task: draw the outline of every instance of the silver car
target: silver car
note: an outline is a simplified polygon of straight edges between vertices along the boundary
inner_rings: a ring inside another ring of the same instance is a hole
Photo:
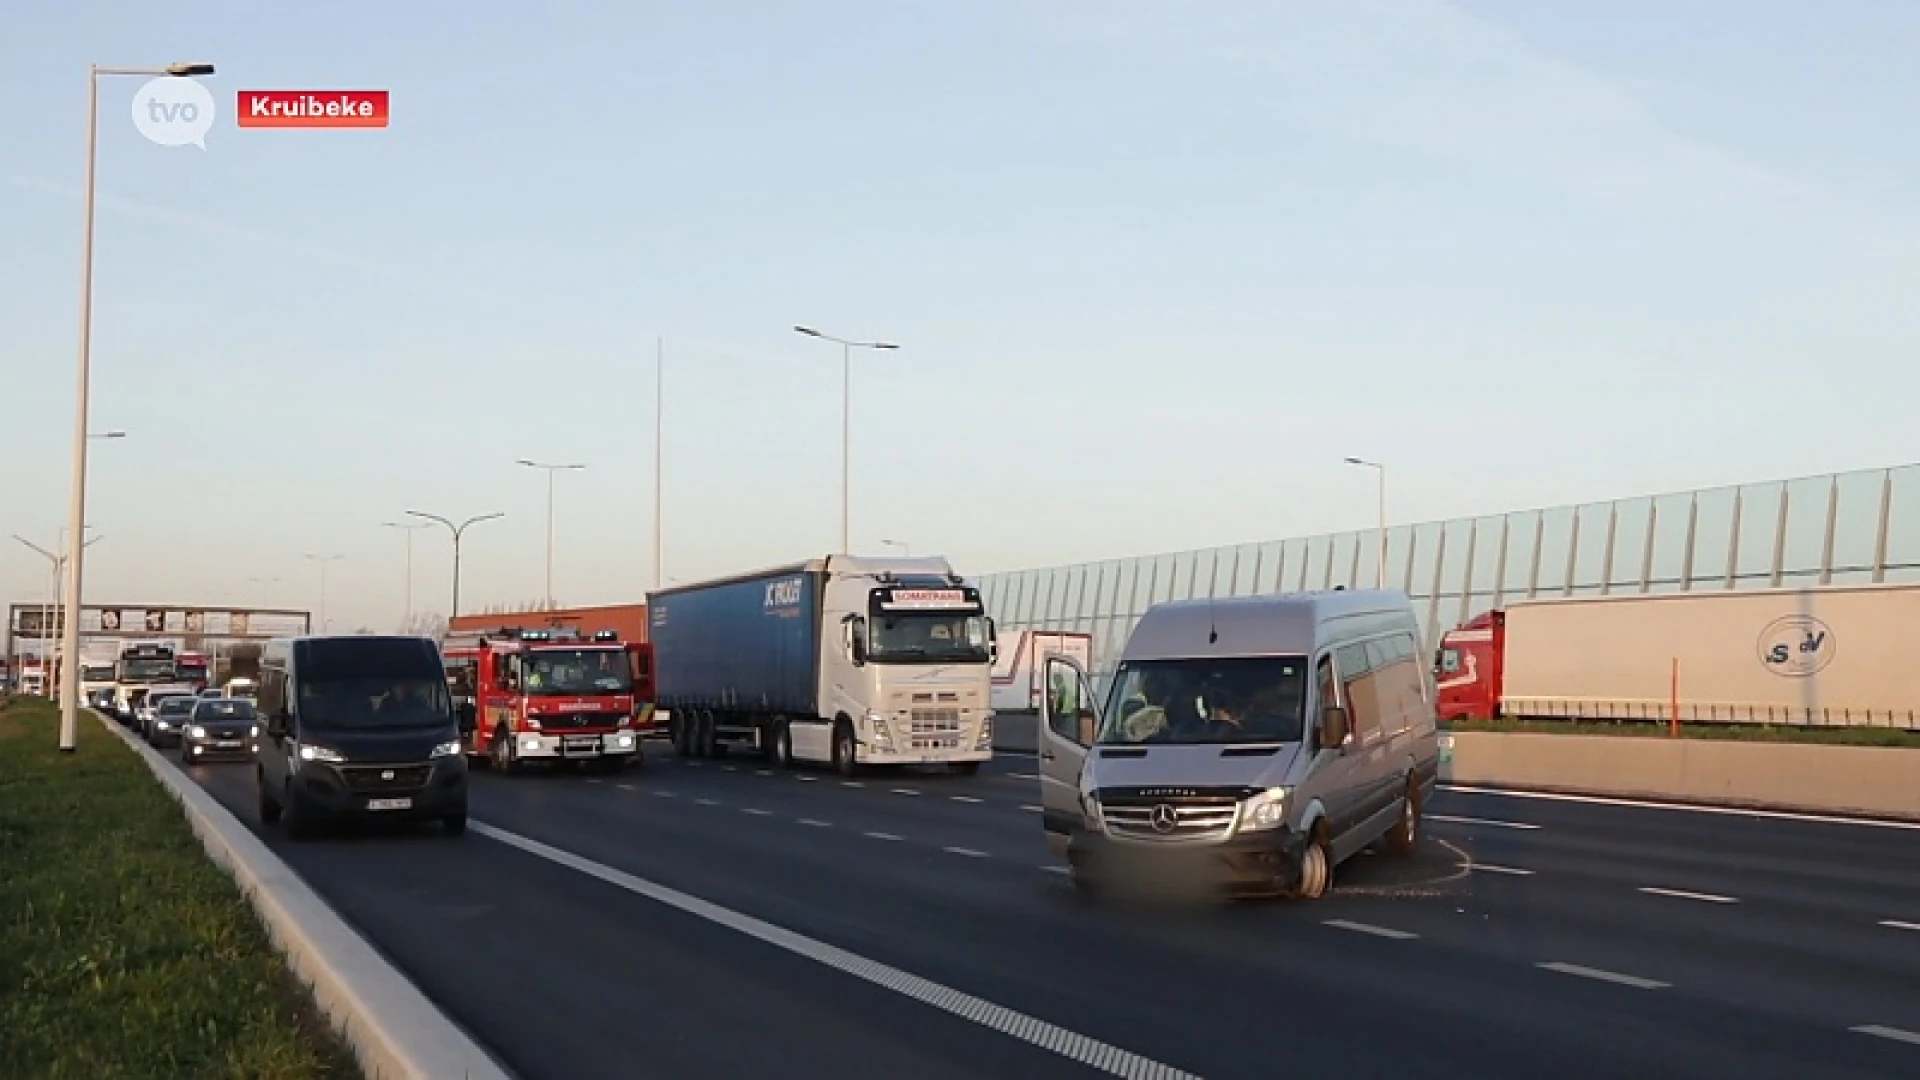
[[[1331,592],[1185,601],[1154,606],[1142,617],[1125,646],[1103,707],[1096,703],[1084,670],[1064,656],[1048,658],[1039,734],[1043,823],[1050,845],[1067,857],[1075,883],[1086,892],[1173,882],[1210,887],[1238,896],[1281,895],[1315,899],[1328,893],[1338,864],[1376,842],[1395,854],[1411,854],[1418,845],[1422,808],[1436,787],[1439,756],[1434,689],[1411,602],[1398,590]]]

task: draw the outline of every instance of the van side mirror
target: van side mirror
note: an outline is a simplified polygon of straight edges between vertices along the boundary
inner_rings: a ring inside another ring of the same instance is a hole
[[[1351,737],[1351,728],[1349,718],[1345,709],[1336,705],[1329,705],[1322,708],[1319,745],[1323,749],[1345,749]]]
[[[267,734],[278,737],[286,735],[290,726],[290,715],[287,709],[283,706],[267,714]]]

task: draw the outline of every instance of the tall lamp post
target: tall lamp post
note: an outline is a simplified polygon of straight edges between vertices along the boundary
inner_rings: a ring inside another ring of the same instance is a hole
[[[319,613],[322,633],[328,632],[329,624],[327,612],[327,568],[329,563],[344,560],[345,556],[337,554],[327,555],[306,554],[303,558],[318,564],[320,575],[319,579],[320,589]]]
[[[452,537],[453,553],[453,572],[451,609],[449,623],[460,616],[459,602],[460,580],[461,539],[466,529],[475,524],[504,517],[504,512],[496,512],[475,516],[457,524],[448,518],[416,510],[407,510],[405,514],[439,524],[449,529]]]
[[[178,63],[159,68],[122,68],[93,65],[89,67],[85,164],[82,273],[77,372],[76,419],[73,436],[73,474],[70,498],[68,554],[65,592],[78,606],[83,596],[84,531],[90,378],[91,323],[96,189],[96,174],[99,77],[106,74],[157,77],[195,77],[211,75],[216,71],[211,63]],[[59,748],[62,753],[72,753],[76,747],[79,698],[79,636],[77,619],[68,619],[63,626],[62,647]]]
[[[1355,457],[1346,457],[1344,463],[1375,470],[1377,475],[1378,525],[1377,588],[1385,588],[1387,569],[1387,556],[1386,467],[1380,463]]]
[[[803,325],[797,325],[792,328],[800,334],[839,344],[843,353],[843,414],[841,538],[840,549],[841,554],[850,554],[850,460],[851,426],[851,349],[856,348],[879,350],[894,350],[900,348],[897,344],[881,341],[856,341],[840,338]]]
[[[430,522],[397,522],[389,521],[382,523],[383,527],[404,530],[406,541],[405,623],[410,626],[413,619],[413,533],[419,529],[430,527]]]
[[[587,467],[583,464],[567,464],[545,463],[523,458],[518,460],[517,464],[534,469],[546,471],[548,479],[547,508],[547,525],[545,605],[549,612],[554,609],[553,576],[555,531],[555,475],[563,471],[581,471]]]
[[[50,564],[50,604],[42,608],[42,619],[40,631],[41,658],[43,675],[43,695],[51,699],[54,695],[54,674],[50,656],[45,655],[46,644],[52,634],[49,623],[61,626],[64,640],[67,617],[63,614],[64,606],[61,580],[63,568],[68,564],[69,555],[65,552],[50,551],[14,533],[14,539],[46,558]],[[98,542],[102,537],[96,536],[81,544],[82,549]],[[64,547],[64,543],[57,543],[55,547]]]

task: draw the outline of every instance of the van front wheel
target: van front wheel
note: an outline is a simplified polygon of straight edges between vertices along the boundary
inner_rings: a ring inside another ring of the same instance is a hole
[[[1385,846],[1390,853],[1402,856],[1411,855],[1419,844],[1422,810],[1417,783],[1410,778],[1407,783],[1400,816],[1392,830],[1387,834]]]
[[[1331,887],[1333,867],[1331,855],[1322,835],[1317,832],[1308,842],[1301,856],[1299,882],[1291,894],[1295,899],[1316,900],[1324,897]]]

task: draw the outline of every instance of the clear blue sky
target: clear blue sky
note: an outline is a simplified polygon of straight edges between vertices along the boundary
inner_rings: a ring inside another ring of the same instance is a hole
[[[635,599],[649,579],[654,337],[668,348],[667,573],[686,579],[827,552],[838,532],[839,355],[788,326],[899,340],[901,352],[856,358],[855,546],[900,538],[972,572],[1362,526],[1373,516],[1369,478],[1338,460],[1359,453],[1393,465],[1395,519],[1424,518],[1911,460],[1920,381],[1919,4],[1876,2],[1144,2],[1140,0],[591,3],[70,3],[0,9],[10,68],[0,155],[0,313],[7,482],[0,527],[49,545],[66,515],[86,65],[214,60],[221,117],[205,152],[146,144],[127,117],[136,79],[103,87],[94,419],[133,437],[95,446],[89,602],[256,601],[249,577],[276,577],[275,602],[313,605],[317,576],[301,553],[339,553],[331,594],[335,622],[392,625],[401,613],[402,537],[377,525],[407,509],[511,515],[469,534],[467,606],[541,593],[545,486],[514,458],[581,459],[592,471],[562,479],[558,595],[568,603]],[[232,126],[235,90],[390,88],[394,122],[385,132],[258,132]],[[44,562],[7,540],[0,590],[10,600],[41,595]],[[445,539],[418,534],[420,606],[446,608]]]

